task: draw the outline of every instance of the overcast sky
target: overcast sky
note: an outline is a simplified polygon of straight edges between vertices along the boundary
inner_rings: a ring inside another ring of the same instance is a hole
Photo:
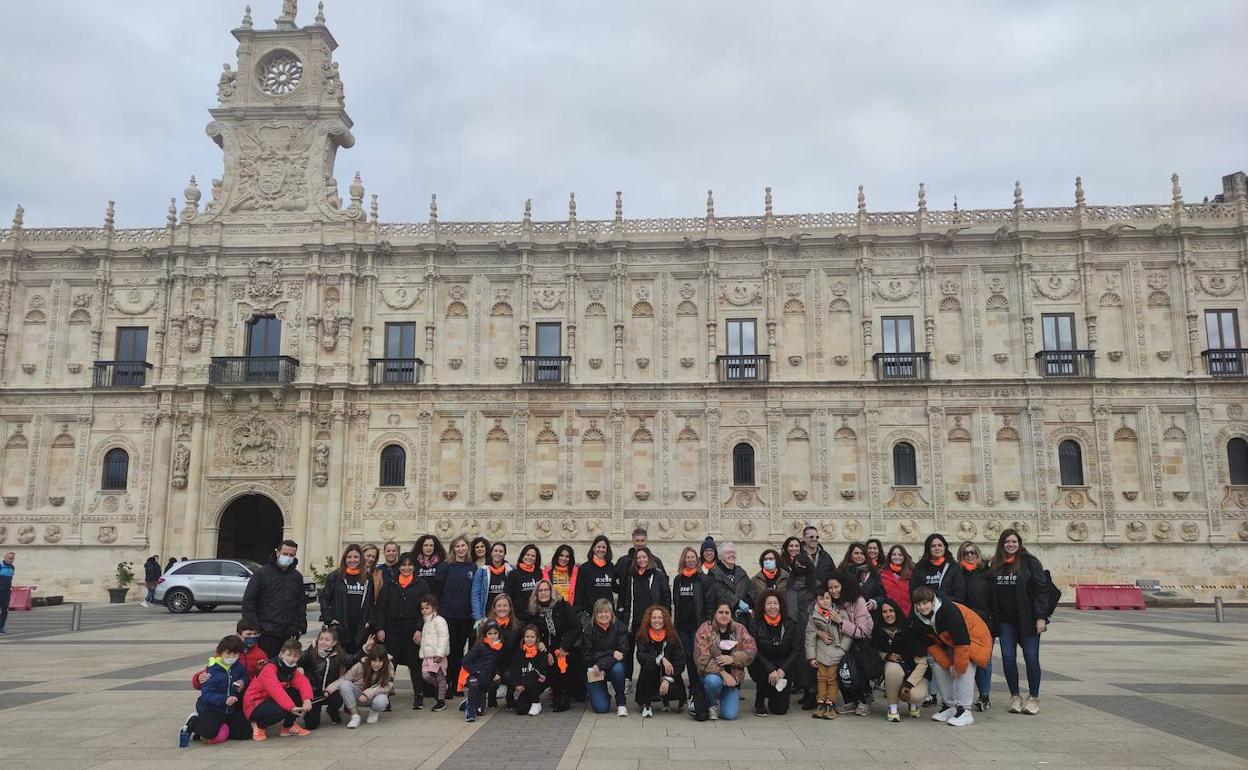
[[[914,209],[918,181],[926,181],[930,208],[1010,206],[1013,181],[1021,178],[1028,205],[1072,205],[1074,176],[1083,175],[1089,203],[1168,202],[1170,173],[1179,172],[1189,201],[1218,193],[1221,175],[1248,168],[1248,1],[915,3],[628,0],[612,2],[328,0],[326,11],[358,144],[339,155],[337,177],[344,189],[357,168],[388,222],[424,220],[434,191],[442,220],[519,219],[525,197],[533,197],[535,219],[566,219],[568,191],[576,191],[580,218],[610,218],[616,189],[624,192],[625,216],[700,216],[710,187],[720,215],[762,213],[764,186],[774,187],[776,213],[853,210],[859,183],[872,210]],[[221,153],[204,133],[223,61],[235,65],[233,29],[242,17],[243,1],[43,0],[6,5],[0,56],[0,222],[7,224],[17,203],[26,206],[26,226],[101,225],[106,199],[116,199],[118,226],[163,225],[167,203],[194,172],[208,198],[208,180],[221,174]],[[271,28],[281,0],[251,0],[257,27]],[[311,24],[316,3],[302,0],[299,21]]]

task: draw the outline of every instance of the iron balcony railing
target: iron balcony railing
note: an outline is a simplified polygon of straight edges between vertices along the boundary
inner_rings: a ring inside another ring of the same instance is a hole
[[[930,379],[930,354],[926,352],[890,352],[874,354],[873,359],[876,379],[880,381],[893,381],[900,380],[905,381],[926,380]]]
[[[151,363],[143,361],[95,361],[93,365],[93,388],[128,388],[141,387],[147,384],[148,372],[153,368]]]
[[[566,356],[521,356],[521,362],[522,384],[547,384],[552,385],[569,384],[570,378],[571,358]]]
[[[1205,362],[1206,372],[1210,375],[1216,377],[1243,377],[1248,370],[1248,349],[1207,349],[1200,353]]]
[[[212,357],[208,381],[213,385],[289,384],[294,381],[300,362],[291,356],[244,356],[242,357]]]
[[[1095,377],[1095,350],[1042,350],[1035,353],[1035,358],[1038,374],[1045,377],[1090,378]]]
[[[722,383],[737,383],[768,382],[770,372],[770,357],[766,355],[721,355],[716,357],[718,381]]]
[[[423,360],[419,358],[387,358],[377,359],[368,359],[369,371],[369,384],[374,385],[415,385],[421,382],[423,370]]]

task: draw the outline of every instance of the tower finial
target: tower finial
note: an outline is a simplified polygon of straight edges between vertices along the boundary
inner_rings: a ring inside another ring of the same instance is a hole
[[[714,207],[713,191],[708,188],[706,203],[706,215],[708,220],[713,220],[715,216]]]
[[[623,218],[622,197],[622,191],[616,191],[615,206],[615,214],[614,223],[616,227],[622,227]]]
[[[864,215],[866,212],[866,199],[863,185],[858,185],[857,204],[859,215]]]
[[[1081,208],[1085,206],[1085,195],[1081,176],[1077,176],[1075,180],[1075,206]]]
[[[773,219],[773,201],[772,188],[768,186],[765,189],[765,194],[764,205],[765,209],[764,214],[767,219]]]
[[[16,207],[12,222],[12,229],[16,231],[22,229],[24,221],[24,209],[19,203]]]
[[[1014,197],[1013,204],[1016,208],[1023,207],[1023,194],[1020,180],[1015,180],[1013,193]]]
[[[111,232],[114,228],[115,222],[115,202],[110,199],[107,203],[105,217],[105,229]]]
[[[959,206],[957,197],[956,192],[953,196],[953,210],[956,214],[959,210]]]
[[[374,224],[378,222],[378,194],[372,194],[371,197],[370,210],[371,220]]]
[[[348,189],[352,205],[358,207],[362,207],[365,191],[360,172],[356,171],[352,182]]]
[[[279,29],[290,29],[295,28],[297,15],[297,0],[283,0],[281,15],[274,21]]]
[[[326,20],[324,13],[324,2],[318,2],[317,13],[314,19],[315,24],[325,26]]]
[[[569,194],[568,213],[568,219],[569,223],[576,223],[577,219],[577,215],[575,194],[574,192]]]
[[[1171,177],[1172,187],[1172,201],[1175,206],[1180,207],[1183,205],[1183,195],[1179,176],[1177,173],[1173,173]]]
[[[177,216],[176,197],[171,197],[167,211],[167,227],[170,231],[175,228],[177,221]]]
[[[918,189],[918,208],[919,212],[926,213],[927,211],[927,205],[925,183],[921,182],[920,181]]]
[[[531,198],[527,198],[524,205],[523,224],[526,229],[530,229],[532,225],[532,205]]]
[[[246,4],[243,18],[240,24],[240,28],[245,29],[253,29],[253,22],[251,12],[251,6]]]
[[[188,184],[184,190],[185,206],[183,210],[183,220],[193,219],[198,212],[198,204],[201,199],[202,194],[197,185],[196,177],[192,175]]]
[[[429,221],[431,225],[436,225],[438,221],[438,215],[437,198],[436,194],[431,194],[431,199],[429,209]]]

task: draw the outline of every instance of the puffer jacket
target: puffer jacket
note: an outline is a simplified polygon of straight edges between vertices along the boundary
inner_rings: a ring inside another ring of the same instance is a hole
[[[421,632],[420,653],[420,659],[436,657],[448,657],[450,652],[449,631],[446,620],[438,613],[424,619],[424,624]]]
[[[895,602],[901,609],[903,616],[909,616],[912,604],[911,599],[911,585],[908,577],[904,577],[899,573],[893,572],[887,564],[880,572],[880,581],[887,597]]]
[[[719,645],[720,633],[711,619],[699,627],[694,637],[694,658],[696,670],[701,674],[724,674],[725,668],[715,658],[723,653]],[[726,669],[739,683],[743,681],[746,668],[753,662],[757,654],[757,643],[745,626],[734,621],[732,625],[731,638],[737,643],[727,654],[734,660]]]
[[[929,654],[935,663],[947,669],[952,668],[956,675],[961,676],[972,662],[977,667],[985,667],[991,658],[992,637],[986,625],[973,610],[962,604],[937,597],[932,615],[925,617],[914,611],[912,621],[916,632],[926,635]]]
[[[197,712],[202,714],[208,711],[213,711],[227,714],[236,713],[241,709],[242,697],[248,680],[245,665],[241,657],[231,667],[226,667],[220,657],[211,657],[205,670],[209,673],[209,680],[201,685],[201,693],[196,703]],[[226,705],[226,699],[231,696],[239,697],[240,702],[233,705]],[[235,686],[241,681],[242,687]]]
[[[283,711],[289,711],[300,704],[293,701],[286,689],[293,688],[301,701],[311,701],[313,697],[311,684],[298,666],[288,667],[276,661],[262,667],[254,681],[245,691],[243,703],[243,713],[250,720],[256,707],[268,699],[272,699]]]
[[[815,605],[811,611],[805,633],[805,654],[807,660],[814,660],[823,666],[836,666],[852,644],[853,638],[841,632],[841,625],[823,616]],[[825,641],[824,635],[832,638],[831,643]]]
[[[243,618],[256,625],[263,634],[286,638],[303,635],[307,631],[306,604],[303,577],[297,568],[298,559],[285,571],[278,566],[275,555],[250,578],[243,596],[241,614]]]
[[[782,567],[777,567],[775,577],[769,580],[761,569],[751,579],[751,603],[757,600],[758,596],[766,590],[775,590],[787,599],[790,577],[790,573]]]
[[[335,652],[323,657],[319,655],[315,642],[303,652],[298,665],[308,679],[313,689],[314,697],[319,697],[323,695],[327,687],[342,676],[346,670],[357,663],[362,657],[362,653],[350,654],[341,657]]]
[[[614,618],[605,630],[593,620],[580,638],[582,656],[587,667],[597,666],[603,672],[609,671],[615,662],[614,653],[618,651],[627,656],[628,648],[628,632],[622,621]]]
[[[841,604],[836,605],[842,615],[843,619],[840,625],[842,633],[852,639],[869,639],[874,626],[874,621],[864,598],[860,597],[847,605]]]

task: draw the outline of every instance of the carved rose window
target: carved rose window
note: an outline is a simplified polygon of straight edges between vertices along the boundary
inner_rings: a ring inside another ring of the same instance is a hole
[[[263,92],[273,95],[285,95],[291,93],[300,84],[303,74],[303,63],[294,55],[285,51],[279,51],[271,54],[262,61],[259,74],[260,86]]]

